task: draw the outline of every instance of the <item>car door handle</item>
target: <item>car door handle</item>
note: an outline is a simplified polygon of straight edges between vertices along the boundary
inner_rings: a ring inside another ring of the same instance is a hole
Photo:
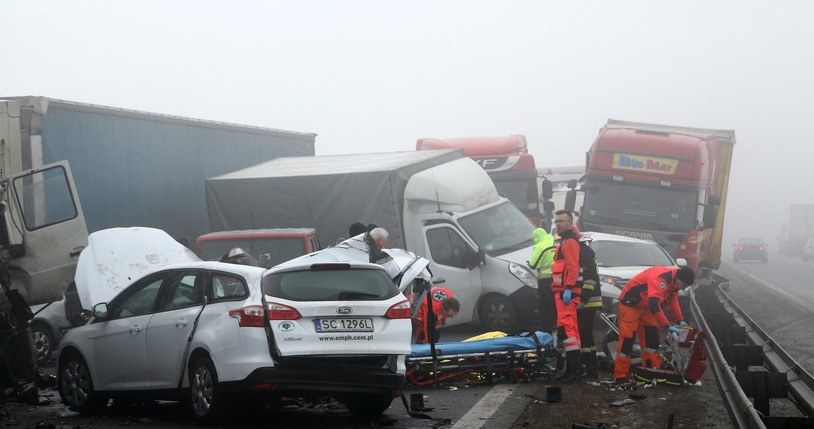
[[[438,279],[433,279],[432,283],[433,285],[445,283],[445,279],[443,278],[436,278]]]
[[[185,319],[182,318],[175,321],[175,325],[179,328],[181,328],[187,326],[189,322]]]
[[[129,332],[133,335],[137,335],[142,329],[139,325],[135,325],[131,327],[130,326]]]
[[[70,257],[74,257],[79,256],[84,249],[84,246],[80,246],[71,250],[71,251],[69,254]]]

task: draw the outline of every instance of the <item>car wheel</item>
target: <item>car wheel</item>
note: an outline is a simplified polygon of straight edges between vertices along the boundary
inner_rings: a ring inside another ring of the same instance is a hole
[[[108,397],[98,392],[94,389],[92,380],[85,360],[78,353],[72,352],[60,359],[58,374],[58,385],[60,396],[63,402],[70,409],[78,412],[83,416],[96,414],[105,407],[108,401]]]
[[[486,296],[482,302],[479,315],[481,322],[485,325],[488,330],[493,331],[497,330],[504,331],[512,331],[515,327],[517,323],[517,315],[513,305],[504,296],[497,295]]]
[[[345,398],[344,402],[349,412],[351,412],[354,416],[362,418],[368,418],[380,415],[386,410],[388,409],[393,399],[393,395],[359,395],[353,397]]]
[[[48,326],[42,323],[34,323],[31,326],[35,358],[39,366],[44,366],[50,360],[55,344],[53,335]]]
[[[190,384],[190,404],[193,416],[196,421],[207,424],[215,422],[223,406],[218,389],[218,382],[217,373],[212,362],[207,356],[198,358],[190,368],[189,372]]]

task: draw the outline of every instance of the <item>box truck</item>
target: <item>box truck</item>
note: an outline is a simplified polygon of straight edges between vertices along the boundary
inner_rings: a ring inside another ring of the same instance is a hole
[[[389,246],[407,249],[430,260],[434,284],[449,288],[461,300],[461,311],[449,324],[479,321],[491,330],[529,326],[538,316],[535,276],[527,265],[533,244],[530,236],[534,226],[521,210],[504,197],[500,197],[487,173],[459,149],[369,154],[280,158],[206,180],[206,197],[212,230],[314,227],[323,243],[333,243],[348,235],[348,226],[354,222],[373,223],[389,230]]]

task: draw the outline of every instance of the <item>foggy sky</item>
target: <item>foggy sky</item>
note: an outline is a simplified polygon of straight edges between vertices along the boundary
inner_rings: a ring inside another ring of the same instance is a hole
[[[413,150],[417,138],[525,134],[539,166],[580,165],[599,128],[607,118],[709,128],[734,129],[737,136],[725,231],[726,244],[744,235],[759,235],[775,244],[785,208],[789,203],[814,203],[811,187],[814,156],[814,2],[704,1],[527,2],[247,1],[43,1],[19,2],[1,0],[0,96],[33,95],[139,110],[319,134],[315,146],[318,155]]]

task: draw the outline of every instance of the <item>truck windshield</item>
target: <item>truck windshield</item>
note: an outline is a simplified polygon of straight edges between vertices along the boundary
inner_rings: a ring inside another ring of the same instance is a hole
[[[508,199],[513,203],[524,213],[528,216],[540,216],[538,201],[536,178],[531,180],[518,180],[502,181],[494,180],[498,194]]]
[[[459,219],[459,223],[473,241],[489,255],[500,255],[532,245],[531,233],[535,227],[515,205],[508,201],[504,201],[503,203],[463,217]]]
[[[203,241],[199,243],[199,257],[204,260],[219,260],[231,249],[237,247],[241,248],[247,253],[267,267],[271,267],[305,254],[305,243],[302,238],[290,237],[277,237],[273,238],[239,238],[212,240]]]
[[[581,221],[587,223],[633,227],[659,231],[680,232],[690,231],[695,226],[697,197],[694,192],[687,190],[675,190],[669,189],[602,182],[594,184],[594,188],[585,195],[584,205],[580,213]]]

